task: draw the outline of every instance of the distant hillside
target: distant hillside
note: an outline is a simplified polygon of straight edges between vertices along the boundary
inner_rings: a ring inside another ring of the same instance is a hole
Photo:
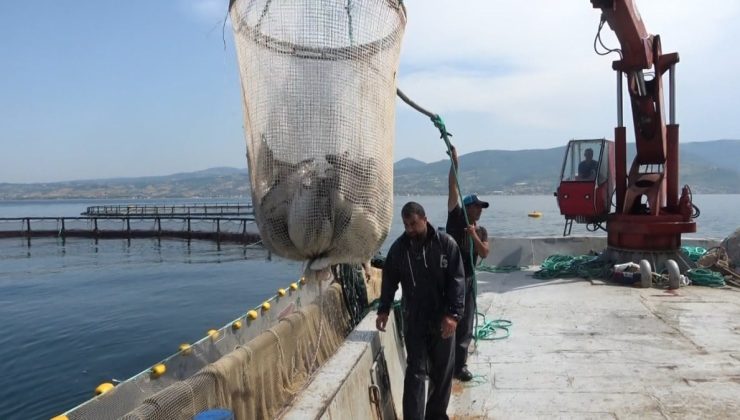
[[[483,194],[499,193],[510,194],[547,194],[555,192],[566,146],[556,148],[515,151],[491,150],[474,152],[460,155],[460,181],[462,189]],[[719,140],[712,141],[681,144],[680,163],[680,185],[689,184],[695,193],[740,193],[740,140]],[[403,168],[395,167],[395,194],[446,194],[449,160],[445,160],[411,167],[405,164]],[[628,159],[630,163],[635,155],[634,144],[628,144]]]
[[[200,171],[163,176],[85,180],[50,183],[16,184],[0,183],[0,199],[60,199],[83,198],[187,198],[206,197],[210,198],[231,197],[245,197],[249,195],[249,181],[246,169],[226,168],[213,168]]]
[[[681,144],[682,156],[694,158],[715,165],[719,168],[735,171],[740,170],[740,140],[715,140],[717,141],[697,142]]]
[[[416,159],[410,158],[406,158],[399,161],[394,164],[394,171],[414,170],[427,164],[422,161]]]
[[[247,170],[234,168],[212,168],[206,170],[165,176],[87,180],[51,183],[17,184],[0,183],[0,199],[125,198],[192,198],[249,197],[249,184]],[[475,191],[482,194],[500,193],[509,194],[550,194],[555,190],[565,150],[564,146],[559,148],[513,151],[489,150],[460,155],[460,174],[462,188],[467,191]],[[727,193],[740,194],[740,140],[718,140],[710,142],[681,143],[681,185],[689,183],[694,193]],[[411,158],[399,160],[394,166],[395,194],[446,194],[449,160],[427,163]],[[631,162],[634,155],[634,145],[628,145],[628,158]]]

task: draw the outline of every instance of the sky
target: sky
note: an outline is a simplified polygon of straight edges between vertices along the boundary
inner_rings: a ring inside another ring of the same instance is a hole
[[[20,183],[171,174],[222,166],[246,168],[241,95],[232,32],[226,17],[227,0],[7,0],[0,2],[0,182]],[[516,150],[562,146],[571,138],[611,138],[616,120],[616,77],[610,66],[615,56],[600,57],[593,52],[593,42],[600,16],[588,1],[405,0],[408,12],[397,85],[416,101],[443,116],[461,154],[488,149]],[[681,125],[681,142],[740,138],[740,80],[739,76],[740,4],[737,0],[637,0],[637,5],[649,32],[661,35],[664,53],[678,51],[682,60],[677,67],[677,120]],[[430,121],[398,102],[393,160],[410,157],[429,162],[445,158],[445,149]],[[618,46],[607,26],[602,36],[608,46]]]

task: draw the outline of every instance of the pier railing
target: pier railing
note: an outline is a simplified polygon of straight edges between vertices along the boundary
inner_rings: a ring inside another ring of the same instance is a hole
[[[162,215],[151,215],[137,214],[125,216],[110,215],[70,217],[30,217],[0,218],[0,238],[24,237],[29,239],[35,237],[59,237],[118,238],[168,238],[199,239],[243,243],[257,243],[260,239],[253,217],[180,216],[170,214]]]

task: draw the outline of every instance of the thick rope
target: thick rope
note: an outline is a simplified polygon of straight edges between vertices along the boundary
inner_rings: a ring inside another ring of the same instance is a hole
[[[463,204],[464,198],[460,184],[457,168],[452,160],[452,146],[449,137],[452,136],[447,130],[444,122],[440,116],[420,106],[403,93],[400,89],[397,89],[397,94],[403,101],[416,110],[430,118],[435,127],[440,131],[440,137],[444,142],[447,149],[447,153],[450,157],[452,170],[456,185],[460,202],[466,225],[469,226],[470,222],[467,212]],[[472,275],[473,296],[475,316],[474,323],[473,338],[476,344],[479,338],[482,336],[488,337],[491,333],[491,328],[485,320],[485,316],[477,311],[477,281],[476,270],[474,269]],[[468,234],[468,250],[471,263],[474,263],[474,250],[473,239]],[[479,316],[483,315],[483,323],[479,324]],[[507,322],[510,326],[512,322],[505,320],[497,320],[491,322],[503,321]],[[508,328],[507,334],[504,338],[508,337]]]
[[[498,266],[494,265],[492,266],[484,263],[480,263],[474,268],[478,271],[493,273],[506,273],[518,271],[521,271],[522,267],[511,265],[506,265]]]

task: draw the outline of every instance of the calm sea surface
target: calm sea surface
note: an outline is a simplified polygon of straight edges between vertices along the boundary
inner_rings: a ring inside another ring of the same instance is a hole
[[[44,238],[31,240],[30,247],[23,239],[0,239],[0,404],[0,419],[50,418],[91,397],[95,387],[103,381],[130,377],[175,351],[181,342],[192,342],[203,336],[208,329],[225,324],[301,276],[301,263],[276,259],[268,262],[266,252],[237,245],[220,245],[205,241],[160,241],[147,239],[123,240],[94,240]],[[563,224],[552,196],[489,196],[492,208],[484,212],[482,222],[492,236],[560,236]],[[723,238],[740,226],[740,195],[697,195],[694,201],[702,209],[697,237]],[[144,203],[155,204],[163,201],[66,200],[62,201],[0,201],[0,217],[45,216],[77,216],[89,205]],[[444,225],[446,214],[446,197],[424,196],[420,197],[396,197],[393,226],[384,248],[403,231],[399,216],[401,205],[410,200],[422,203],[432,224]],[[190,203],[225,203],[225,200],[167,200],[167,204]],[[543,211],[541,219],[529,219],[526,214],[534,210]],[[583,226],[573,226],[574,235],[589,234]]]

